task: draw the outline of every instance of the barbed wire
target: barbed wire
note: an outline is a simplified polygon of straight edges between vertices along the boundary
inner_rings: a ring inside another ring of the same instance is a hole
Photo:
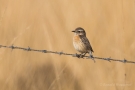
[[[27,51],[32,51],[44,53],[51,53],[61,55],[66,55],[79,58],[84,58],[79,56],[81,55],[79,54],[75,53],[77,54],[72,54],[61,52],[54,51],[44,50],[33,49],[28,46],[27,48],[15,46],[13,45],[10,46],[0,45],[0,48],[11,48],[12,50],[15,49],[21,49]],[[135,64],[135,62],[133,61],[129,61],[124,58],[123,60],[115,59],[110,58],[112,57],[106,58],[99,57],[93,56],[83,56],[87,58],[85,59],[90,59],[94,60],[95,63],[95,59],[104,60],[111,62],[111,61],[115,61],[125,63],[131,63]]]

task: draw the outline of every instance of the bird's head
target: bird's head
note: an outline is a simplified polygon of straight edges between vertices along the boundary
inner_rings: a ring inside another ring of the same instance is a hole
[[[84,29],[80,27],[77,28],[71,32],[74,32],[76,36],[77,35],[86,36],[86,33]]]

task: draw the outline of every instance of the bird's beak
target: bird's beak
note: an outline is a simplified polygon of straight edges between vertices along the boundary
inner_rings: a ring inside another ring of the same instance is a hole
[[[74,32],[76,31],[71,31]]]

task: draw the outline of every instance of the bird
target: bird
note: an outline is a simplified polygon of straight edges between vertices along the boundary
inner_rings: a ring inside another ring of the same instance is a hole
[[[78,58],[82,58],[88,53],[91,55],[88,57],[93,58],[92,52],[93,53],[94,52],[88,39],[87,39],[85,30],[81,27],[77,27],[76,29],[71,32],[74,32],[73,41],[73,45],[75,49],[76,50],[80,52],[81,53]]]

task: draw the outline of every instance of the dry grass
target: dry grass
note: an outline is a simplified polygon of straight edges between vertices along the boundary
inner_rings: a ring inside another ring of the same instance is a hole
[[[13,44],[17,46],[25,47],[29,46],[36,49],[44,49],[56,51],[62,51],[72,53],[76,53],[73,47],[72,43],[72,39],[73,33],[71,33],[72,30],[79,26],[83,27],[86,31],[89,39],[95,52],[94,51],[94,55],[102,57],[107,57],[111,56],[113,58],[121,59],[125,58],[129,60],[134,60],[135,56],[135,42],[134,38],[135,30],[135,0],[0,0],[0,44],[7,45]],[[126,64],[115,62],[97,61],[94,64],[92,60],[81,59],[65,56],[60,56],[52,54],[45,54],[33,52],[25,52],[20,50],[16,50],[12,51],[10,49],[6,49],[0,48],[0,90],[102,90],[134,90],[135,88],[134,82],[135,82],[134,64]]]

